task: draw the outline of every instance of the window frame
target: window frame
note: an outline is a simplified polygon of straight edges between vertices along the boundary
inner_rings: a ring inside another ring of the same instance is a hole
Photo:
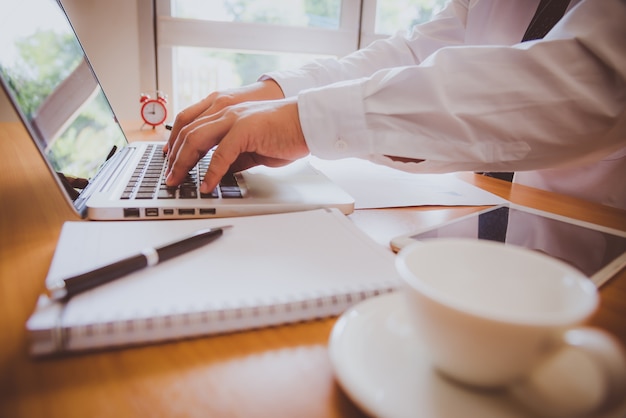
[[[250,52],[275,52],[343,56],[359,49],[362,4],[362,0],[342,0],[339,23],[339,27],[335,29],[302,27],[248,22],[229,22],[191,19],[173,17],[171,13],[171,0],[155,0],[155,55],[157,78],[157,89],[166,92],[175,92],[175,88],[174,47],[201,47],[205,48],[235,50]],[[376,0],[364,1],[374,4],[374,14]],[[176,103],[170,103],[168,107],[176,107]]]
[[[152,22],[147,18],[140,19],[140,41],[147,48],[142,48],[142,62],[148,61],[154,63],[154,75],[147,75],[147,70],[142,68],[142,80],[146,80],[142,85],[151,84],[158,90],[171,94],[176,91],[175,81],[174,54],[174,47],[198,47],[249,52],[270,52],[321,55],[342,57],[389,35],[376,33],[376,19],[378,0],[342,0],[338,29],[303,27],[251,22],[230,22],[203,20],[173,17],[171,13],[171,0],[139,0],[139,16],[152,16]],[[168,113],[178,106],[174,98],[168,105]]]

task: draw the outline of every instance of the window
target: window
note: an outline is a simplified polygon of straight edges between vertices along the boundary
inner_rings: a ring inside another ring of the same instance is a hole
[[[159,88],[170,95],[170,108],[177,111],[199,100],[211,91],[235,87],[253,82],[264,72],[298,67],[315,58],[343,56],[375,40],[402,30],[409,30],[414,24],[425,21],[442,8],[445,0],[213,0],[156,0],[157,30],[157,63]]]
[[[427,22],[437,13],[442,10],[446,2],[441,0],[383,0],[376,3],[375,34],[391,35],[400,30],[410,30],[414,25]]]
[[[173,17],[213,21],[234,22],[251,22],[293,26],[316,27],[323,27],[333,29],[338,29],[340,25],[341,0],[294,1],[290,0],[221,1],[187,0],[171,0],[171,12]]]

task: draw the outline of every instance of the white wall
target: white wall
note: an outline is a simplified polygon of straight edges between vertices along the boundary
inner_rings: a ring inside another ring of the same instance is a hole
[[[151,92],[155,90],[153,55],[151,40],[151,0],[62,0],[62,2],[109,100],[119,120],[139,120],[139,97],[142,92]],[[18,120],[0,87],[0,121]],[[144,46],[140,47],[140,41]]]

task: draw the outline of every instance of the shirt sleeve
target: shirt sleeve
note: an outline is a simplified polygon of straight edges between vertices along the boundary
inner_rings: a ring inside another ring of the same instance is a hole
[[[392,66],[382,66],[371,74],[359,73],[356,63],[370,52],[355,56],[354,66],[347,64],[332,77],[319,70],[304,83],[310,87],[298,94],[299,113],[305,137],[312,154],[329,159],[360,157],[406,170],[421,172],[531,170],[596,160],[624,146],[626,89],[626,3],[620,0],[583,0],[567,14],[543,40],[521,43],[510,46],[494,45],[434,46],[434,53],[419,46],[406,49],[397,38],[378,45],[393,57]],[[464,21],[468,16],[449,8],[445,28],[457,28],[434,33],[456,33],[452,38],[461,42]],[[387,156],[398,156],[424,160],[420,163],[402,163],[394,161]],[[408,44],[419,44],[423,35],[419,32]],[[412,58],[402,60],[404,54]]]

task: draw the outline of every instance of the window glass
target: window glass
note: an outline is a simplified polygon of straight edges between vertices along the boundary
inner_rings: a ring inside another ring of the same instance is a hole
[[[236,87],[255,82],[261,74],[271,71],[297,68],[315,59],[324,57],[317,55],[277,53],[273,52],[263,53],[248,53],[239,51],[190,47],[174,47],[174,104],[177,109],[181,109],[201,99],[213,91]]]
[[[392,35],[400,30],[410,31],[413,26],[429,21],[437,13],[442,10],[444,6],[449,0],[379,0],[377,3],[375,32],[378,34]]]
[[[341,5],[341,0],[172,0],[172,16],[174,17],[228,22],[249,22],[308,27],[319,27],[333,29],[337,29],[339,24]]]

